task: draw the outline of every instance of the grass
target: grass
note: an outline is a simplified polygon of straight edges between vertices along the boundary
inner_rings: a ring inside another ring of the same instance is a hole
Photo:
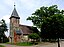
[[[22,43],[18,43],[15,45],[24,46],[30,46],[35,45],[30,42],[20,42]]]
[[[19,43],[15,43],[17,44],[11,43],[5,43],[8,44],[14,45],[23,46],[30,46],[35,45],[31,42],[21,42]]]
[[[0,47],[4,47],[6,46],[0,45]]]

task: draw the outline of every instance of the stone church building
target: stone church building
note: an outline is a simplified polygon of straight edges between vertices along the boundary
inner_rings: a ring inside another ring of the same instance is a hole
[[[16,10],[15,6],[14,4],[14,8],[12,13],[9,19],[10,19],[10,32],[9,41],[12,43],[14,43],[26,41],[28,40],[28,35],[32,33],[34,32],[32,31],[38,31],[36,27],[35,27],[24,25],[20,24],[22,25],[18,24],[20,23],[20,18]]]

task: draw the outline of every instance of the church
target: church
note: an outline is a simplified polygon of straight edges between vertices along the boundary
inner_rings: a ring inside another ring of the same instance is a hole
[[[34,32],[32,31],[38,31],[36,27],[29,26],[25,25],[19,24],[20,22],[20,18],[16,10],[15,6],[14,4],[14,8],[12,13],[9,19],[10,19],[10,29],[9,42],[12,43],[16,43],[26,41],[28,40],[28,35],[32,33]]]

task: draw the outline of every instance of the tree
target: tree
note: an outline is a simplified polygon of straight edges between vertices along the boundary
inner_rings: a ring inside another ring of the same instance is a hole
[[[42,32],[41,33],[43,38],[46,38],[44,37],[49,38],[54,38],[55,39],[60,38],[64,38],[62,37],[64,34],[64,30],[63,32],[64,28],[64,15],[60,14],[55,14],[55,15],[48,17],[50,18],[45,19],[43,23],[41,28]]]
[[[39,35],[36,33],[31,33],[33,34],[29,34],[28,37],[29,38],[34,40],[32,41],[36,40],[36,42],[39,38]]]
[[[8,30],[7,27],[6,22],[5,24],[5,20],[2,19],[0,22],[0,38],[1,42],[4,42],[4,38],[5,36],[4,32]]]
[[[36,26],[41,29],[42,23],[43,23],[43,19],[44,19],[53,15],[56,14],[60,13],[61,15],[60,11],[60,9],[59,11],[57,5],[54,5],[49,7],[44,7],[44,6],[39,9],[38,9],[32,14],[33,16],[27,18],[27,20],[31,20],[35,26]],[[64,10],[61,11],[62,13]]]
[[[46,37],[45,38],[55,38],[54,36],[56,36],[56,39],[58,37],[58,40],[59,40],[60,36],[64,35],[63,33],[64,33],[63,30],[64,30],[64,15],[63,14],[64,14],[64,10],[59,10],[57,5],[53,5],[49,7],[45,7],[44,6],[37,10],[32,15],[35,15],[27,18],[27,20],[31,20],[35,26],[41,29],[41,37],[43,37],[42,35],[45,35]],[[58,41],[58,44],[59,44],[59,41]],[[60,33],[62,33],[60,34]],[[61,34],[62,34],[62,35]],[[59,36],[59,37],[58,36]]]

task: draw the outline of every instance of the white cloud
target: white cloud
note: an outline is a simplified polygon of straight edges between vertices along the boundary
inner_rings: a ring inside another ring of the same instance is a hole
[[[0,19],[0,20],[3,19],[4,19],[7,24],[10,23],[10,18],[9,20],[10,16],[11,15],[4,15],[6,16],[2,16]]]
[[[5,7],[1,4],[0,5],[0,13],[3,9],[4,10]]]
[[[11,6],[12,5],[14,4],[14,0],[4,0],[4,3]]]
[[[30,21],[26,20],[26,17],[20,16],[20,23],[21,25],[25,25],[32,26],[34,24]]]
[[[39,4],[39,0],[35,1],[37,0],[21,0],[21,4],[24,4],[21,6],[23,6],[27,9],[31,9],[31,10],[38,6],[39,6],[40,2]]]

